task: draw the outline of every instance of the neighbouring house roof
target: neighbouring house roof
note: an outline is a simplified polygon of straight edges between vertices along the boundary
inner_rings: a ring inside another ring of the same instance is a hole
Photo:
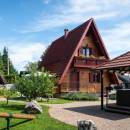
[[[42,63],[41,61],[41,66],[44,66],[45,68],[49,67],[50,69],[52,64],[58,63],[57,64],[53,73],[56,73],[61,75],[60,79],[60,83],[61,82],[67,71],[71,64],[75,54],[81,46],[82,42],[90,28],[92,29],[99,44],[99,48],[100,47],[103,54],[106,58],[106,59],[110,59],[109,58],[108,54],[104,46],[104,44],[98,31],[95,23],[93,19],[92,18],[87,21],[74,29],[70,31],[66,37],[64,35],[53,42],[52,43],[44,57]]]
[[[99,66],[97,69],[108,69],[113,68],[114,69],[115,68],[128,67],[130,66],[130,51],[128,52],[123,54],[105,63]]]

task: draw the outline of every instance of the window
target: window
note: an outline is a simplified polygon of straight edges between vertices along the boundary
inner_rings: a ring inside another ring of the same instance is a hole
[[[101,81],[101,76],[99,72],[90,72],[89,75],[89,82],[94,83],[100,83]]]
[[[91,54],[91,48],[84,47],[82,50],[82,54],[85,56],[90,56]]]

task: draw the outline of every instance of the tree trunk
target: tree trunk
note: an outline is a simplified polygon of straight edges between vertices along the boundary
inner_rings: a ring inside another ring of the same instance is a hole
[[[8,106],[9,101],[9,97],[7,97],[7,101],[6,103]]]

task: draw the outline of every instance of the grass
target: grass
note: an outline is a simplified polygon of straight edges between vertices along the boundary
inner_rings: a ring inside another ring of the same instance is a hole
[[[62,104],[74,102],[71,100],[64,99],[56,98],[52,98],[48,101],[45,99],[44,98],[41,102],[40,98],[39,100],[36,100],[41,104]],[[24,98],[20,98],[16,97],[18,98],[14,97],[16,98],[11,98],[11,100],[16,101],[21,101],[25,102],[27,100]]]
[[[55,99],[51,99],[47,102],[48,101],[43,101],[39,103],[48,104],[60,104],[71,103],[73,101],[69,100],[57,98],[53,98]]]
[[[31,121],[29,121],[25,123],[20,123],[26,120],[16,119],[11,119],[11,125],[19,124],[11,128],[11,130],[76,130],[76,127],[66,124],[55,119],[51,118],[48,112],[48,108],[47,106],[43,106],[43,112],[42,114],[38,114],[36,119],[35,119]],[[19,103],[9,102],[9,105],[6,105],[5,102],[0,102],[0,112],[6,112],[17,113],[21,113],[23,111],[25,104],[23,103]],[[6,120],[4,118],[0,118],[0,130],[7,130],[5,129],[6,125]]]
[[[98,96],[95,94],[90,93],[76,92],[72,92],[64,94],[60,97],[67,100],[83,101],[97,101],[98,100]]]

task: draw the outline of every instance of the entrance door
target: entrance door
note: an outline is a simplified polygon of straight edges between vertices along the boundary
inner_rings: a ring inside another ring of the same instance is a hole
[[[70,75],[70,91],[79,91],[79,72],[71,72]]]

